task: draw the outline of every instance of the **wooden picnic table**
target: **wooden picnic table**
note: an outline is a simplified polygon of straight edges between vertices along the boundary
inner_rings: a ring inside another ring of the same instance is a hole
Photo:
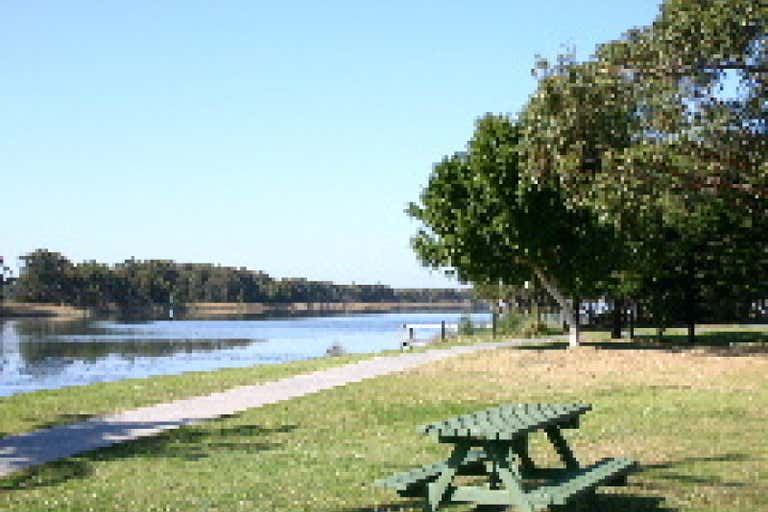
[[[418,429],[420,433],[431,435],[440,442],[453,444],[453,450],[447,461],[422,467],[381,480],[377,484],[396,489],[401,496],[420,497],[426,499],[425,510],[435,512],[444,503],[474,503],[478,505],[507,505],[524,512],[531,512],[569,503],[579,496],[593,500],[597,485],[626,485],[626,474],[637,468],[634,461],[616,458],[604,459],[586,467],[581,467],[560,430],[578,428],[580,416],[592,408],[588,404],[510,404],[422,426]],[[537,468],[528,453],[529,435],[543,429],[564,464],[565,468]],[[489,482],[483,487],[454,484],[455,476],[486,476]]]

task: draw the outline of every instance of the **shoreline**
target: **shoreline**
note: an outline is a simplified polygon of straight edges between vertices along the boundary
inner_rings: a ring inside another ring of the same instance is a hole
[[[348,313],[379,313],[436,310],[477,309],[477,303],[470,301],[456,302],[324,302],[320,303],[306,302],[280,303],[221,303],[199,302],[189,303],[176,308],[176,319],[213,319],[249,315],[285,314],[290,315],[299,314]],[[101,311],[88,308],[48,303],[6,302],[0,306],[0,318],[5,319],[36,318],[62,319],[91,318],[106,315],[135,315],[167,318],[169,314],[168,305],[152,305],[141,308],[120,309],[113,306]]]

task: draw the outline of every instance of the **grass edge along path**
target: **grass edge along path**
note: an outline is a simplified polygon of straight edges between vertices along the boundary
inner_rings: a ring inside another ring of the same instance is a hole
[[[55,426],[87,420],[93,417],[151,405],[223,391],[239,386],[258,384],[296,375],[356,362],[369,358],[376,354],[351,354],[339,356],[308,359],[276,364],[265,364],[240,368],[226,368],[208,371],[187,372],[173,375],[164,375],[45,390],[0,397],[0,438]]]
[[[95,417],[86,421],[57,426],[25,434],[0,438],[0,475],[4,475],[100,448],[157,434],[188,425],[242,413],[244,411],[360,381],[405,370],[459,354],[523,343],[527,340],[515,340],[504,343],[479,344],[472,347],[457,347],[393,356],[382,356],[255,385],[241,386],[220,392],[133,409],[111,415]]]

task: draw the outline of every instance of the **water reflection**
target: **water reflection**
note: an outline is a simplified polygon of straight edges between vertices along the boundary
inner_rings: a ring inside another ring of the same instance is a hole
[[[79,319],[69,320],[57,320],[35,319],[28,319],[12,320],[7,322],[15,331],[18,336],[26,337],[27,340],[38,339],[42,339],[50,336],[61,335],[68,335],[85,334],[97,336],[110,333],[110,330],[104,322],[93,322],[86,320]]]
[[[236,347],[244,347],[257,340],[210,340],[188,339],[169,340],[169,339],[153,339],[113,341],[94,340],[85,342],[71,341],[43,341],[25,342],[20,344],[21,355],[27,363],[31,364],[53,358],[81,359],[87,361],[93,361],[111,355],[117,355],[125,358],[170,356],[181,352],[213,351]]]
[[[0,396],[41,389],[143,376],[167,372],[172,373],[187,370],[180,362],[197,360],[204,354],[220,353],[246,347],[265,340],[241,338],[223,338],[151,336],[141,330],[147,322],[136,322],[129,324],[112,324],[103,321],[22,319],[9,321],[0,321]]]

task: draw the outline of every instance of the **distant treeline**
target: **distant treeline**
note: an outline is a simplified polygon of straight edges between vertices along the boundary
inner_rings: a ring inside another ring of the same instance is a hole
[[[58,303],[99,308],[114,305],[121,307],[138,307],[153,304],[168,304],[172,299],[175,304],[191,302],[252,302],[275,303],[304,302],[426,302],[459,301],[470,299],[470,291],[453,289],[395,289],[385,285],[337,284],[300,278],[274,279],[264,272],[207,264],[183,264],[168,260],[129,260],[113,265],[94,262],[74,263],[59,253],[40,249],[20,258],[24,263],[19,277],[13,284],[12,295],[18,301]]]

